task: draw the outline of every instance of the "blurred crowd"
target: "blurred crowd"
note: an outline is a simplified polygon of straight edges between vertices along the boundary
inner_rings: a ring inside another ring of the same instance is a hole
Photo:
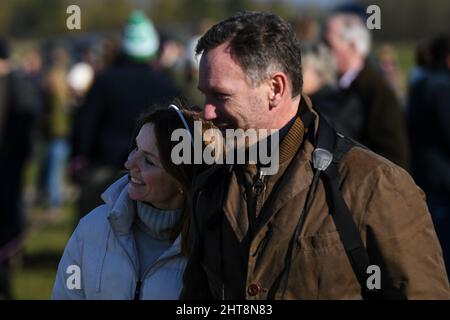
[[[121,173],[127,156],[137,117],[154,104],[164,104],[180,96],[191,104],[202,105],[202,98],[197,89],[198,58],[194,55],[196,40],[213,23],[205,20],[188,40],[182,41],[158,33],[151,20],[139,11],[131,13],[120,37],[105,36],[82,46],[76,43],[52,44],[48,50],[33,49],[22,55],[18,62],[13,63],[7,41],[0,41],[0,164],[2,171],[0,186],[0,297],[11,298],[9,259],[21,248],[27,223],[25,203],[32,207],[43,207],[49,215],[58,215],[67,202],[76,201],[78,219],[101,203],[100,195]],[[343,135],[348,136],[408,170],[425,193],[443,249],[449,273],[450,257],[450,41],[448,35],[432,36],[416,46],[416,66],[406,76],[402,73],[396,48],[390,44],[373,46],[370,32],[365,25],[365,12],[343,7],[332,12],[324,24],[308,16],[292,21],[302,48],[302,63],[305,94],[311,97],[313,104]],[[25,172],[30,158],[37,168],[33,198],[24,199]],[[76,190],[74,199],[70,190]]]

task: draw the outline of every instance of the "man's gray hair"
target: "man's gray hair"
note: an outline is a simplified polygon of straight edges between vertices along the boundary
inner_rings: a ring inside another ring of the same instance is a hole
[[[342,22],[340,26],[340,34],[343,40],[349,43],[353,43],[358,51],[363,57],[367,57],[370,51],[371,43],[371,34],[367,28],[365,23],[362,18],[353,14],[343,13],[335,16],[332,18],[339,18]]]

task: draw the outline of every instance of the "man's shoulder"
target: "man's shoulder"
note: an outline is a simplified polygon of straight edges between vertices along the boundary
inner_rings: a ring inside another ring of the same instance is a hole
[[[381,166],[392,167],[397,166],[393,162],[382,156],[374,152],[368,148],[362,145],[355,141],[355,145],[351,148],[346,156],[342,161],[348,162],[348,161],[352,162],[354,161],[359,162],[363,161],[366,167],[377,167]]]
[[[104,204],[97,207],[90,212],[82,218],[79,222],[76,230],[79,236],[84,239],[87,237],[92,238],[98,237],[103,235],[106,230],[110,229],[110,225],[108,220],[108,216],[111,210],[110,206]]]
[[[352,147],[341,161],[339,170],[341,175],[348,181],[358,184],[360,184],[368,180],[374,183],[381,179],[387,179],[394,183],[401,183],[416,187],[415,183],[407,171],[393,162],[363,146],[359,145],[356,145]]]

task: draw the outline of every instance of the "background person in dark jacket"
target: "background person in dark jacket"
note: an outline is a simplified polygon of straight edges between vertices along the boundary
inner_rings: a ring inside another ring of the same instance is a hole
[[[0,166],[2,170],[0,182],[0,296],[4,295],[6,299],[11,299],[9,263],[10,258],[21,246],[25,224],[24,210],[22,199],[24,170],[26,162],[31,154],[33,147],[33,134],[36,120],[42,106],[40,93],[33,76],[29,71],[14,68],[9,59],[9,53],[6,43],[0,41],[0,131]]]
[[[81,193],[79,205],[79,212],[84,214],[100,204],[100,193],[118,177],[117,175],[127,157],[129,145],[134,125],[139,115],[149,107],[155,104],[164,104],[180,94],[172,83],[163,73],[156,70],[150,63],[156,56],[159,45],[158,35],[151,21],[140,10],[132,13],[127,24],[124,29],[122,44],[122,53],[115,64],[98,76],[77,115],[74,130],[77,142],[74,146],[74,158],[72,165],[81,184]]]
[[[361,141],[363,129],[363,106],[359,98],[355,93],[348,90],[343,90],[338,86],[336,74],[337,70],[330,53],[326,46],[321,43],[314,43],[302,47],[302,67],[304,83],[303,89],[303,93],[309,96],[315,107],[333,126],[338,132],[357,141]]]
[[[338,13],[332,15],[328,21],[325,37],[335,59],[340,77],[339,84],[341,89],[356,93],[360,99],[364,110],[362,132],[360,142],[375,152],[385,157],[406,169],[408,165],[409,150],[407,138],[405,121],[398,100],[386,81],[371,67],[366,59],[370,50],[371,41],[370,34],[363,20],[359,15],[352,13]]]
[[[430,47],[431,59],[431,64],[416,81],[412,82],[409,93],[408,121],[411,146],[411,167],[413,176],[418,184],[427,193],[427,200],[442,247],[448,275],[450,271],[450,40],[448,36],[437,36],[432,42]]]

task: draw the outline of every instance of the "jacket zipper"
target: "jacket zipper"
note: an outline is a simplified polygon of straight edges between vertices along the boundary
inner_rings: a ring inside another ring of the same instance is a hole
[[[127,256],[130,264],[134,272],[137,279],[133,300],[140,300],[141,289],[143,281],[150,271],[154,267],[159,265],[164,262],[168,259],[176,256],[180,254],[182,254],[181,253],[171,256],[169,256],[157,261],[147,269],[143,275],[142,280],[140,277],[140,271],[136,270],[138,269],[134,263],[133,260],[128,252],[123,245],[121,240],[116,235],[117,239],[120,246]],[[135,251],[136,256],[138,257],[138,255],[135,242],[133,240],[133,248]]]
[[[134,296],[134,300],[139,300],[140,291],[142,282],[139,278],[139,273],[135,264],[133,261],[133,260],[128,252],[123,245],[121,240],[118,235],[117,238],[117,239],[120,246],[125,253],[128,258],[128,262],[129,262],[134,272],[136,277],[138,280],[136,284],[135,292]],[[135,246],[134,249],[136,249]]]
[[[141,289],[142,283],[143,282],[139,274],[140,273],[137,269],[137,268],[130,255],[123,245],[121,240],[118,237],[118,241],[120,246],[127,256],[129,262],[131,266],[134,271],[136,278],[138,279],[136,283],[134,295],[133,300],[140,300]],[[133,249],[136,250],[135,243],[133,245]],[[135,251],[136,256],[138,256],[137,251]],[[147,274],[149,270],[145,273],[145,275]],[[142,278],[145,279],[145,276]]]
[[[151,270],[163,264],[168,260],[173,258],[179,255],[181,255],[181,253],[176,253],[178,254],[168,256],[158,260],[150,266],[147,269],[143,275],[142,278],[137,281],[135,289],[134,298],[133,300],[140,300],[141,289],[143,281],[144,281]]]
[[[140,280],[138,280],[136,284],[136,286],[133,300],[140,300],[140,296],[142,281]]]

